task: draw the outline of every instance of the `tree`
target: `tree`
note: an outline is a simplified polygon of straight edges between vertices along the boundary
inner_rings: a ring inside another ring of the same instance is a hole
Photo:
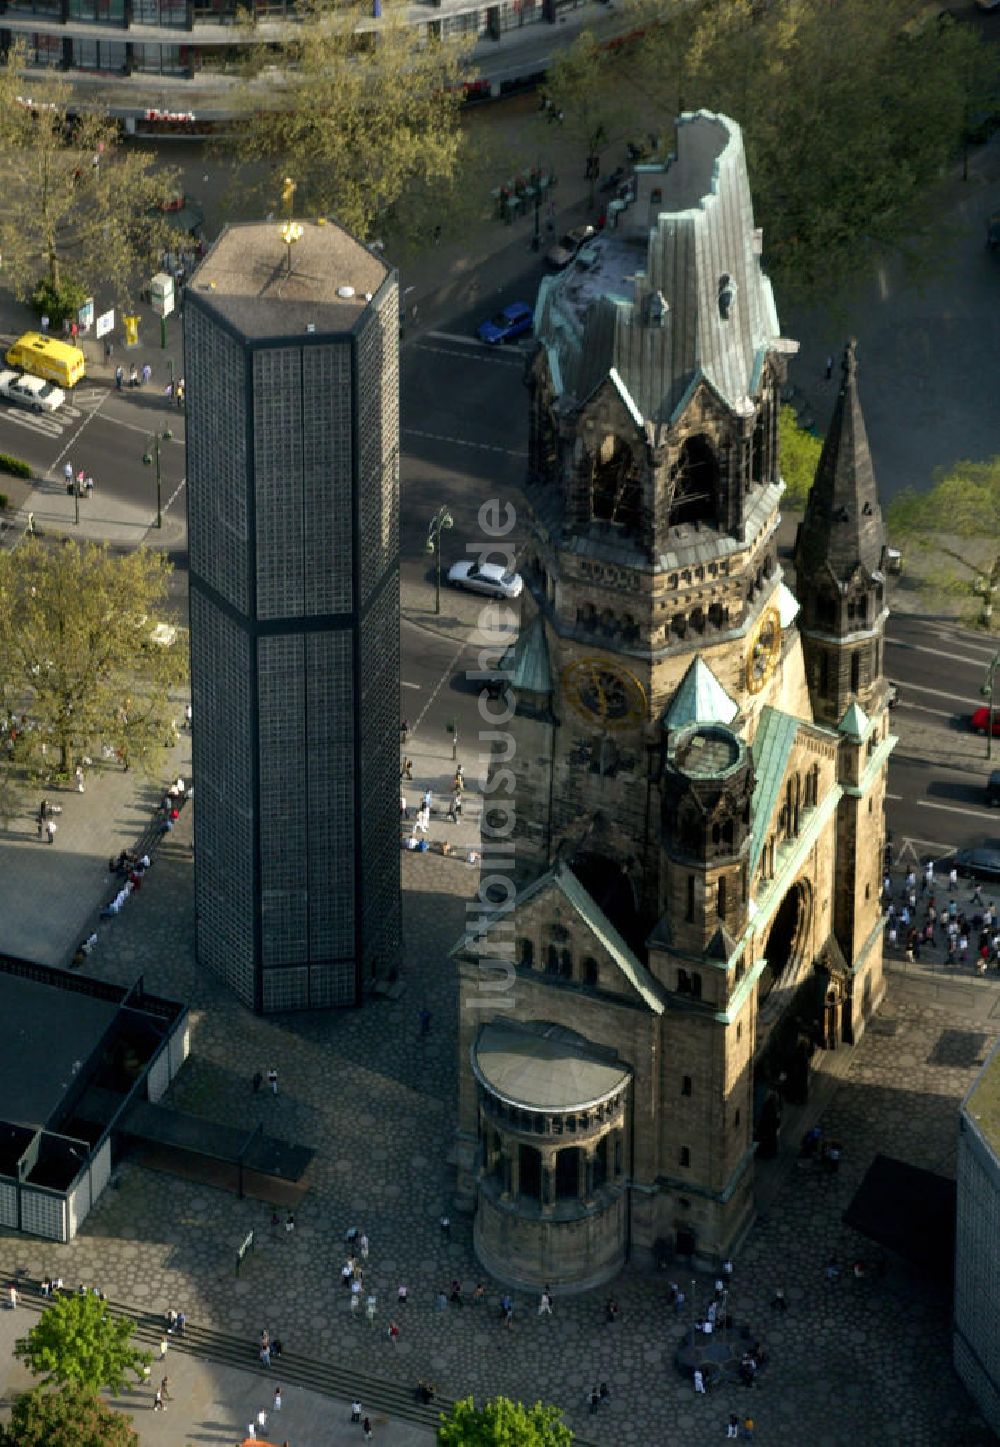
[[[139,1447],[140,1437],[131,1425],[132,1419],[115,1411],[93,1393],[68,1386],[51,1392],[38,1389],[19,1395],[14,1402],[9,1427],[0,1426],[0,1447]]]
[[[0,552],[0,699],[9,718],[27,717],[29,727],[18,730],[14,763],[39,775],[58,768],[64,775],[84,756],[100,758],[105,747],[142,766],[154,766],[173,733],[168,690],[186,675],[182,639],[161,643],[154,640],[155,614],[166,595],[171,566],[161,553],[143,548],[116,558],[103,546],[66,541],[53,547],[31,537],[14,552]]]
[[[236,97],[239,116],[223,137],[223,148],[239,162],[242,176],[257,175],[257,187],[275,203],[280,194],[303,215],[330,215],[362,240],[390,217],[404,228],[410,197],[449,188],[463,157],[459,117],[467,42],[437,39],[420,46],[400,4],[387,5],[381,18],[372,22],[370,6],[360,0],[300,0],[296,24],[278,44],[270,41],[252,49],[243,83]],[[264,109],[263,75],[278,83],[276,107]]]
[[[590,183],[590,206],[594,204],[595,190],[601,154],[625,124],[629,113],[626,98],[628,92],[620,83],[620,60],[617,54],[603,47],[591,30],[584,30],[568,48],[559,51],[549,68],[544,91],[544,99],[549,119],[563,125],[571,136],[582,145],[585,161],[585,175]]]
[[[117,123],[101,110],[77,110],[69,82],[53,72],[31,74],[30,94],[22,73],[26,63],[23,47],[14,44],[0,65],[0,182],[5,202],[0,211],[0,246],[5,282],[21,301],[28,299],[41,279],[56,298],[71,283],[84,297],[103,285],[111,289],[121,307],[130,305],[138,276],[159,269],[159,256],[175,237],[160,206],[177,188],[177,172],[158,167],[153,154],[126,146]]]
[[[134,1346],[132,1341],[136,1328],[129,1319],[112,1317],[106,1302],[90,1292],[56,1297],[24,1339],[15,1342],[14,1354],[24,1360],[32,1374],[41,1377],[43,1386],[66,1385],[79,1389],[82,1396],[105,1389],[117,1394],[127,1388],[130,1373],[140,1382],[143,1378],[143,1366],[151,1362],[152,1354]]]
[[[967,120],[996,89],[997,57],[970,26],[944,21],[906,28],[914,10],[911,0],[837,0],[837,4],[817,4],[804,0],[705,0],[670,17],[656,0],[643,48],[647,103],[660,122],[680,98],[687,109],[721,110],[743,127],[756,218],[763,228],[767,269],[787,287],[825,285],[857,268],[871,248],[898,242],[912,225],[913,208],[960,150]],[[665,75],[678,79],[665,90],[653,83]]]
[[[436,1438],[443,1447],[569,1447],[575,1434],[562,1422],[560,1408],[536,1402],[531,1408],[504,1397],[493,1398],[480,1409],[476,1409],[473,1397],[456,1402],[448,1419],[442,1417]]]
[[[971,621],[978,621],[985,627],[992,626],[993,599],[1000,585],[1000,554],[996,545],[1000,532],[1000,455],[985,462],[961,461],[935,472],[931,490],[921,493],[908,488],[890,503],[886,516],[889,534],[896,545],[910,543],[919,550],[919,559],[909,571],[913,572],[918,586],[930,600],[960,599]]]
[[[804,508],[814,479],[822,448],[822,440],[814,433],[798,424],[794,410],[788,405],[781,407],[779,415],[779,437],[781,473],[786,484],[785,505],[791,508]]]

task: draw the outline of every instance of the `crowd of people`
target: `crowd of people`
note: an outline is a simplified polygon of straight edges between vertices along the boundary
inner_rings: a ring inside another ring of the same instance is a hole
[[[908,963],[918,963],[931,952],[939,954],[944,967],[972,966],[982,977],[990,970],[1000,971],[1000,915],[994,903],[985,899],[981,884],[974,884],[967,907],[959,903],[959,874],[954,864],[948,871],[946,898],[938,894],[939,883],[934,862],[930,861],[923,867],[919,880],[915,869],[910,868],[897,892],[887,867],[882,886],[883,906],[886,918],[886,944],[890,951],[903,953]]]

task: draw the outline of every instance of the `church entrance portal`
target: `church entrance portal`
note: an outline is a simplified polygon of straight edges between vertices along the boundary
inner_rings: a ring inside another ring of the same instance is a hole
[[[799,880],[785,896],[776,913],[769,932],[765,949],[766,967],[760,978],[758,989],[758,1004],[762,1007],[777,983],[788,974],[792,966],[799,962],[806,937],[811,905],[811,894],[807,882]]]

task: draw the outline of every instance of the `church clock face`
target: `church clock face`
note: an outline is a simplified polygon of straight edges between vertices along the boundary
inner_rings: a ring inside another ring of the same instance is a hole
[[[587,722],[609,729],[622,728],[642,721],[646,713],[646,695],[641,683],[628,669],[610,666],[605,660],[584,658],[569,665],[562,674],[563,693],[570,707]]]
[[[780,618],[777,608],[771,606],[763,612],[751,636],[746,661],[746,686],[751,693],[757,693],[762,689],[774,671],[780,658],[782,636]]]

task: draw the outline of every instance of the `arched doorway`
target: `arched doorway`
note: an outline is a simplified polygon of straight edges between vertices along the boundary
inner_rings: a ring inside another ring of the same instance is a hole
[[[800,879],[786,894],[775,915],[768,934],[764,955],[767,963],[758,984],[758,1004],[762,1007],[778,983],[789,976],[800,961],[808,931],[812,900],[810,887],[806,881]]]

